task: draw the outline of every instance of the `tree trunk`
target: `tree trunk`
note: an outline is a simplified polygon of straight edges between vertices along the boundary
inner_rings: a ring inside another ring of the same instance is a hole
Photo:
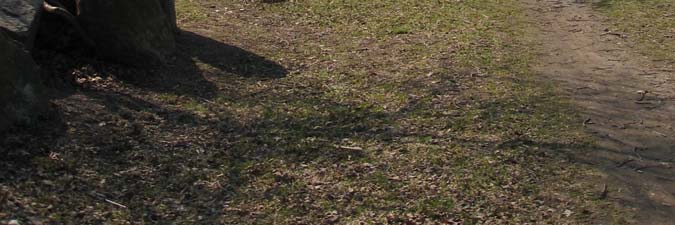
[[[159,0],[162,1],[161,4],[171,26],[174,30],[174,32],[178,33],[180,31],[177,25],[176,18],[175,0]]]

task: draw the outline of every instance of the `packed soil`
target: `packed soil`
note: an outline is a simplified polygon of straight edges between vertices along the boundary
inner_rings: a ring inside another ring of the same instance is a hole
[[[605,189],[608,198],[633,209],[636,215],[635,224],[670,224],[675,218],[675,170],[672,163],[675,157],[675,72],[663,63],[651,61],[637,54],[631,46],[629,36],[607,29],[606,19],[596,14],[589,3],[571,0],[553,0],[541,1],[529,0],[529,15],[538,21],[541,64],[536,69],[541,78],[555,82],[582,113],[584,121],[579,121],[595,138],[596,142],[589,150],[577,156],[579,160],[599,168],[607,175],[596,183]]]

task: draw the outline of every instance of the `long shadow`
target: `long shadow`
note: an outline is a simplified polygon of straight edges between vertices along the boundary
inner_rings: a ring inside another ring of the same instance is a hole
[[[281,65],[249,51],[188,31],[183,31],[176,37],[177,45],[175,59],[166,66],[152,71],[137,71],[122,78],[136,86],[150,91],[175,94],[180,96],[185,95],[207,99],[211,99],[217,95],[218,89],[208,78],[214,74],[229,75],[258,80],[275,79],[285,77],[289,72]],[[212,71],[214,68],[220,71]]]
[[[192,58],[228,73],[234,74],[239,76],[262,79],[268,79],[281,78],[286,76],[288,72],[285,68],[277,63],[238,47],[226,44],[222,42],[188,31],[184,31],[177,37],[178,48],[182,56],[187,56]]]

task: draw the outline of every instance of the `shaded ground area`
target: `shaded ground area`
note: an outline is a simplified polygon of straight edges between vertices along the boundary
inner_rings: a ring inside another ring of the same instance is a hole
[[[675,216],[675,170],[673,164],[675,157],[675,76],[669,64],[656,63],[639,56],[629,45],[641,46],[642,39],[633,39],[632,34],[613,30],[609,27],[612,21],[602,24],[603,18],[594,13],[590,3],[571,1],[530,1],[532,14],[540,21],[542,46],[544,62],[536,70],[546,78],[558,82],[572,102],[580,107],[584,120],[585,129],[598,141],[584,154],[576,158],[602,169],[606,176],[597,182],[599,187],[606,185],[609,198],[633,209],[637,216],[632,222],[638,224],[671,224]],[[610,4],[606,1],[600,4]]]
[[[55,113],[38,126],[20,128],[3,135],[1,145],[0,220],[18,219],[25,222],[136,223],[261,224],[332,224],[387,223],[391,224],[458,223],[462,224],[541,223],[575,224],[598,220],[621,222],[623,218],[599,197],[600,191],[577,181],[594,175],[591,170],[572,164],[559,150],[582,145],[586,140],[570,106],[560,100],[551,86],[531,82],[529,44],[524,41],[524,15],[519,1],[293,1],[271,4],[242,1],[177,1],[182,32],[176,59],[165,68],[145,71],[49,52],[37,58],[51,75],[72,81],[74,88],[54,98]]]

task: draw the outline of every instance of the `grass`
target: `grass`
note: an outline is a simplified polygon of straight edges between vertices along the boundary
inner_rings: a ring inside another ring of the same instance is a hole
[[[673,25],[675,22],[675,15],[672,10],[675,6],[675,1],[671,0],[648,0],[644,1],[632,0],[618,1],[620,0],[604,0],[599,2],[595,5],[598,10],[607,15],[614,30],[628,34],[629,39],[633,40],[637,45],[637,49],[642,53],[657,61],[675,62],[675,29]]]
[[[205,14],[201,9],[200,11],[199,1],[191,0],[178,0],[180,1],[176,1],[176,8],[181,10],[180,17],[181,21],[179,22],[190,21],[203,21],[207,19],[207,14]]]
[[[225,224],[326,224],[433,223],[456,222],[466,224],[578,224],[600,219],[621,223],[607,203],[597,199],[598,191],[578,181],[593,175],[591,170],[566,162],[564,153],[585,143],[578,120],[568,105],[557,97],[553,85],[534,83],[529,70],[532,61],[521,3],[515,0],[437,1],[395,0],[288,1],[270,4],[249,1],[179,0],[177,4],[182,29],[177,60],[161,79],[140,84],[110,79],[55,102],[64,115],[65,134],[58,134],[53,145],[43,146],[57,155],[37,155],[21,175],[28,178],[2,182],[0,192],[16,205],[33,209],[20,218],[43,218],[48,221],[122,224],[126,222]],[[86,193],[94,190],[130,208],[119,209]],[[102,70],[101,74],[114,77],[116,69]],[[17,141],[6,141],[11,146],[24,146]],[[34,180],[44,180],[53,185],[38,183]],[[8,207],[8,212],[21,211]]]

